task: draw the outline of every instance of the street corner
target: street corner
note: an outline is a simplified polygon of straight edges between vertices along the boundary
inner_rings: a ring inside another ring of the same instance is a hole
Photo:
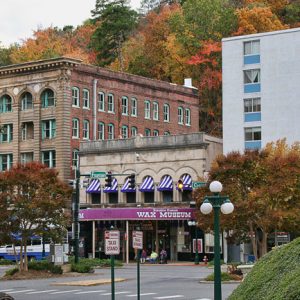
[[[79,281],[65,282],[53,283],[50,285],[55,286],[94,286],[107,284],[111,284],[111,279],[100,279],[98,280],[87,280]],[[115,278],[115,282],[122,282],[127,280],[128,279],[122,278]]]

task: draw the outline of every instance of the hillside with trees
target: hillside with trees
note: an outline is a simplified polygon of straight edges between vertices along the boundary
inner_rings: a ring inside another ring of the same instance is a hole
[[[0,48],[0,66],[34,60],[66,56],[82,59],[84,63],[92,64],[156,79],[182,84],[185,78],[193,78],[193,85],[199,89],[200,105],[200,129],[210,134],[220,136],[222,132],[222,120],[221,109],[222,105],[221,50],[221,39],[226,37],[287,29],[300,26],[300,0],[197,0],[167,1],[143,0],[139,14],[131,8],[125,0],[96,0],[95,9],[91,11],[91,18],[76,28],[67,25],[62,29],[55,27],[36,30],[32,38],[25,39],[21,45],[15,44],[7,48]]]

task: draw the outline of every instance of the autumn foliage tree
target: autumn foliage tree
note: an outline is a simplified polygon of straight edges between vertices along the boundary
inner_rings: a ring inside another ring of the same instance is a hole
[[[55,241],[59,241],[65,234],[66,227],[68,220],[64,212],[65,203],[71,195],[70,188],[58,179],[58,174],[55,170],[46,168],[45,166],[35,162],[24,165],[18,165],[9,170],[0,173],[0,212],[1,216],[0,221],[1,230],[0,235],[0,244],[9,243],[15,245],[18,240],[20,243],[20,250],[19,257],[24,257],[24,259],[20,259],[20,271],[28,271],[27,246],[27,241],[33,236],[42,236],[44,232]]]
[[[210,174],[210,180],[219,180],[223,185],[223,193],[228,195],[235,208],[234,213],[229,216],[222,215],[221,221],[223,229],[231,232],[230,237],[233,242],[251,241],[254,254],[257,258],[263,255],[267,252],[267,239],[269,235],[277,230],[299,232],[300,210],[300,148],[298,144],[293,145],[289,147],[283,139],[275,143],[268,144],[262,151],[247,151],[243,154],[237,152],[233,152],[219,157],[215,162]],[[205,217],[199,215],[199,223],[203,228],[212,229],[212,219]],[[209,191],[200,189],[195,193],[199,206]]]

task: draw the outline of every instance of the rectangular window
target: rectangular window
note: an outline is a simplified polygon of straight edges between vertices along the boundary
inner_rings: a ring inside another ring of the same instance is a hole
[[[114,113],[114,98],[113,94],[108,94],[108,112],[113,113]]]
[[[98,139],[100,140],[104,140],[105,138],[105,128],[104,123],[100,122],[98,124]]]
[[[5,124],[2,126],[2,130],[0,132],[0,142],[2,143],[6,142],[7,143],[11,142],[13,139],[13,124]]]
[[[75,118],[72,121],[72,138],[79,138],[79,120]]]
[[[43,151],[42,154],[42,163],[46,165],[48,168],[52,168],[56,167],[56,154],[55,150],[51,150],[47,151]]]
[[[258,40],[253,40],[255,41],[250,41],[244,42],[244,55],[251,55],[260,54],[260,41]]]
[[[131,101],[131,116],[132,116],[136,117],[137,115],[137,100],[136,98],[132,98]]]
[[[153,102],[153,120],[158,120],[159,118],[159,106],[158,102]]]
[[[145,101],[144,104],[144,113],[145,119],[150,119],[150,101]]]
[[[126,97],[122,97],[122,115],[128,115],[128,98]]]
[[[13,161],[13,155],[11,154],[0,154],[0,171],[5,171],[11,169]]]
[[[56,134],[56,120],[54,119],[52,120],[48,120],[42,121],[42,139],[50,139],[55,138]]]
[[[26,153],[21,153],[21,163],[24,164],[28,163],[33,161],[34,155],[34,153],[32,152],[28,152]]]
[[[137,134],[137,129],[134,125],[132,128],[131,126],[131,137],[135,137]]]
[[[187,109],[186,107],[185,112],[185,124],[186,126],[190,126],[191,124],[191,116],[190,109]]]
[[[183,117],[184,119],[183,114],[183,108],[182,107],[178,107],[178,124],[183,124]]]
[[[79,93],[79,89],[77,87],[73,87],[72,90],[72,105],[76,107],[79,107],[80,105]]]
[[[164,104],[163,108],[164,118],[164,122],[169,122],[170,120],[169,110],[169,106],[168,104]]]
[[[89,98],[89,90],[85,89],[83,91],[83,108],[88,108],[90,107]]]
[[[252,98],[244,99],[244,111],[245,113],[256,112],[260,112],[261,110],[261,98],[257,97],[259,98]]]
[[[104,111],[105,109],[105,94],[102,92],[101,91],[98,95],[98,111]]]
[[[90,130],[89,126],[89,122],[88,120],[84,120],[83,123],[83,139],[89,139],[89,128]]]
[[[108,124],[108,138],[109,140],[113,140],[114,138],[114,125],[112,124]]]
[[[261,88],[260,84],[261,80],[260,75],[260,69],[252,69],[250,70],[245,70],[244,73],[244,92],[247,93],[260,92]]]
[[[124,139],[128,138],[128,127],[126,126],[122,126],[122,138]]]
[[[245,141],[261,141],[261,127],[251,127],[249,128],[245,128]]]
[[[22,140],[24,141],[29,140],[34,138],[34,126],[33,122],[26,122],[22,123],[21,133],[22,135]]]
[[[0,113],[12,112],[12,101],[11,97],[7,96],[9,95],[5,95],[1,97],[0,98]]]
[[[78,168],[79,164],[77,163],[79,162],[78,159],[78,153],[79,153],[78,149],[74,149],[72,153],[72,165],[74,168]]]

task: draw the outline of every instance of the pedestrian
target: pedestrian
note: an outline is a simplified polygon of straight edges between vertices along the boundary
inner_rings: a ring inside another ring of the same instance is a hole
[[[167,262],[167,254],[166,250],[162,249],[160,253],[160,263],[162,264],[166,264]]]
[[[154,250],[151,252],[150,259],[151,264],[152,263],[156,263],[157,261],[158,255]]]
[[[147,257],[147,253],[145,249],[143,249],[141,253],[141,256],[140,261],[142,264],[145,263]]]

